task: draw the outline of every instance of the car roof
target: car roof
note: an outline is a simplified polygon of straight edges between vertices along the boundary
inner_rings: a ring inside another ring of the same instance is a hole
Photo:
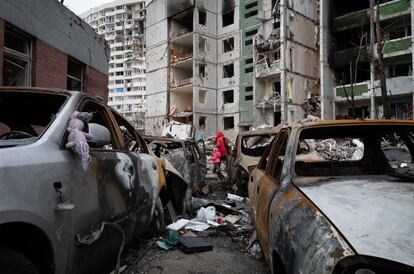
[[[376,125],[380,126],[389,125],[405,125],[414,126],[414,121],[410,120],[388,120],[372,119],[368,120],[357,119],[353,120],[322,120],[312,121],[306,120],[300,121],[286,127],[297,128],[320,127],[324,127],[349,126],[353,126]]]

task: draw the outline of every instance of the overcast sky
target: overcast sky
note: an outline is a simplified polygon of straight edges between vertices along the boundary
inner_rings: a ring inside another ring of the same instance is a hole
[[[105,3],[113,1],[111,0],[64,0],[64,5],[74,12],[74,13],[78,15],[90,9]]]

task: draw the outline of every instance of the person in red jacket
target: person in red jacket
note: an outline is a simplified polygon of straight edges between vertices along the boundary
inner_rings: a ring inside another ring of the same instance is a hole
[[[222,131],[218,131],[217,133],[216,140],[216,147],[218,151],[220,154],[220,159],[221,161],[226,160],[227,152],[226,138],[225,137],[223,132]]]

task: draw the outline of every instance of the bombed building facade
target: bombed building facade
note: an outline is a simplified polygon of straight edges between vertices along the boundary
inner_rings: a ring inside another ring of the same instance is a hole
[[[109,92],[108,105],[114,108],[130,121],[137,129],[144,129],[145,105],[146,79],[144,50],[145,50],[144,32],[145,12],[145,1],[129,0],[117,0],[99,6],[88,11],[80,15],[89,24],[94,28],[98,35],[107,41],[110,51],[109,72],[108,76],[109,80],[108,88]]]
[[[321,29],[320,51],[321,59],[321,91],[323,95],[323,118],[330,119],[345,117],[374,118],[384,118],[384,108],[382,103],[379,56],[377,47],[382,46],[383,66],[387,95],[390,101],[391,109],[391,118],[398,119],[413,119],[412,45],[413,41],[412,35],[413,13],[411,0],[376,1],[357,1],[335,2],[323,0],[320,7]],[[380,26],[382,37],[378,38],[376,25]]]
[[[263,9],[259,17],[262,21],[254,41],[254,98],[255,120],[256,126],[264,124],[271,126],[275,126],[281,123],[292,122],[302,119],[307,115],[320,116],[319,47],[319,2],[315,0],[299,1],[263,0]]]
[[[107,83],[108,59],[105,42],[97,36],[91,27],[69,10],[57,1],[0,1],[0,86],[28,86],[77,90],[98,96],[106,103],[108,94]]]

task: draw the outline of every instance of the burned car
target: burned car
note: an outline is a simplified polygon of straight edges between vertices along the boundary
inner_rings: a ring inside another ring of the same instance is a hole
[[[228,178],[227,182],[233,189],[237,195],[244,196],[248,195],[247,191],[249,176],[249,172],[255,168],[266,148],[270,143],[278,132],[277,128],[270,128],[264,129],[240,132],[237,137],[234,147],[227,162]]]
[[[163,229],[163,206],[159,196],[161,191],[160,172],[154,157],[150,155],[145,142],[129,123],[115,111],[94,98],[80,92],[25,88],[0,88],[0,95],[0,239],[0,273],[100,273],[114,268],[124,246],[133,242],[140,235]],[[92,138],[88,141],[91,161],[88,169],[84,170],[79,160],[65,145],[68,140],[68,127],[71,116],[75,111],[91,113],[92,117],[83,130]]]
[[[182,179],[187,183],[189,191],[187,195],[189,199],[192,192],[198,192],[205,184],[205,180],[207,171],[206,164],[206,154],[204,142],[196,142],[190,139],[185,140],[175,139],[167,137],[147,136],[143,136],[149,148],[155,156],[166,160],[169,165],[172,165],[179,174]],[[171,173],[169,171],[167,175]]]
[[[250,173],[249,188],[249,196],[252,208],[252,217],[264,255],[274,273],[414,273],[414,202],[413,198],[414,188],[414,121],[356,121],[306,121],[282,128],[261,158],[257,167]]]

